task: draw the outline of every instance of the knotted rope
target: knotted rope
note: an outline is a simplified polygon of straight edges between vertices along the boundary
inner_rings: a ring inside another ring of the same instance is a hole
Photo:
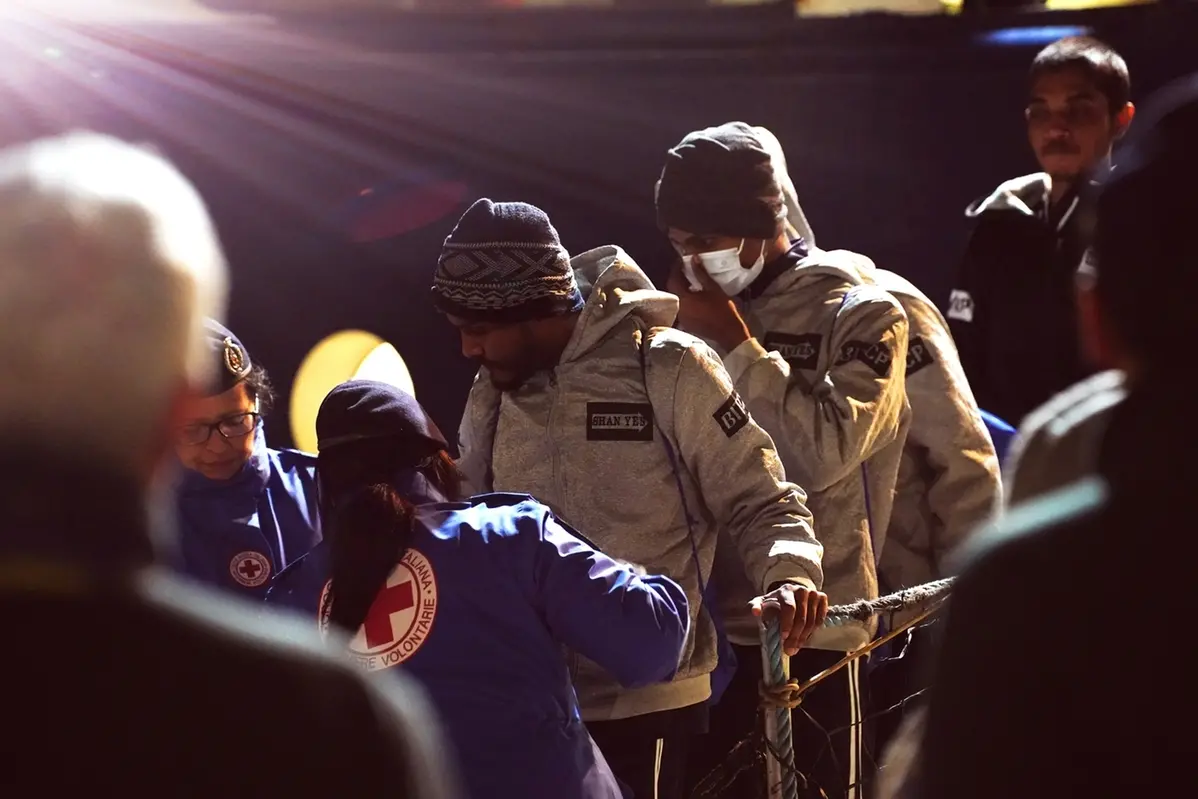
[[[766,650],[771,668],[768,680],[764,680],[759,688],[762,707],[787,716],[786,730],[788,737],[785,742],[780,739],[772,741],[777,751],[786,752],[790,742],[789,711],[801,704],[803,696],[815,685],[856,659],[881,646],[932,615],[948,597],[954,578],[948,578],[901,590],[885,597],[829,607],[824,627],[841,625],[849,621],[864,621],[877,614],[894,612],[919,607],[925,607],[923,612],[893,629],[886,635],[847,655],[839,662],[802,683],[794,679],[780,679],[783,672],[780,640],[775,654],[770,635],[766,637]],[[767,633],[778,636],[779,627],[776,615],[767,625]]]
[[[772,711],[767,711],[766,726],[766,737],[775,756],[766,760],[767,776],[770,796],[780,799],[797,799],[798,793],[797,773],[794,767],[794,751],[790,710],[787,706],[775,704]],[[782,640],[779,621],[776,613],[763,625],[761,633],[762,643],[768,667],[763,676],[762,690],[780,690],[789,684],[783,659]]]

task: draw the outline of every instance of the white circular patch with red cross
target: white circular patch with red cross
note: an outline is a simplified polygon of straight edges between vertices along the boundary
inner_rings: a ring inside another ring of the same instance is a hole
[[[417,550],[409,548],[375,599],[360,629],[351,640],[349,648],[351,656],[369,670],[381,670],[400,664],[414,655],[427,640],[434,622],[437,608],[437,587],[435,575],[428,559]],[[330,591],[331,580],[323,587],[318,606],[319,627],[322,634],[327,634],[332,602]]]
[[[241,585],[247,587],[259,587],[269,580],[272,568],[270,560],[264,554],[254,551],[245,551],[233,556],[229,568],[231,576]]]

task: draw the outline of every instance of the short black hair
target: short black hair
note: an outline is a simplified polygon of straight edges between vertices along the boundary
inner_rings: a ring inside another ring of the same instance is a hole
[[[1098,91],[1106,97],[1112,115],[1120,111],[1130,102],[1130,75],[1125,60],[1114,48],[1095,38],[1086,36],[1075,36],[1061,39],[1042,49],[1033,60],[1029,73],[1029,83],[1033,84],[1044,75],[1071,69],[1079,69],[1093,82]]]
[[[259,415],[266,416],[274,406],[275,394],[273,386],[265,369],[255,364],[242,382],[245,386],[249,397],[257,402]]]

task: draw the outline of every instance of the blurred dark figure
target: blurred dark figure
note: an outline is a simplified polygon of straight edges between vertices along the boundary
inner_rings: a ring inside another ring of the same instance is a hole
[[[1198,81],[1197,74],[1157,95],[1147,114],[1148,120],[1119,158],[1098,197],[1091,253],[1096,311],[1093,346],[1124,371],[1128,396],[1113,409],[1099,448],[1095,475],[1015,509],[980,538],[955,589],[928,717],[919,789],[909,795],[930,799],[1195,795],[1198,782],[1186,758],[1198,750],[1194,728],[1195,694],[1179,682],[1175,656],[1161,644],[1184,634],[1198,609],[1192,589],[1198,544],[1189,521],[1197,475],[1198,428],[1186,419],[1193,402],[1177,374],[1187,345],[1198,333],[1192,298],[1198,293],[1198,245],[1194,241],[1192,215],[1198,197]]]
[[[1012,444],[1010,455],[1004,466],[1005,504],[1010,507],[1063,487],[1093,472],[1098,459],[1102,440],[1114,410],[1126,397],[1125,376],[1121,370],[1112,368],[1100,372],[1070,387],[1027,416]]]
[[[368,687],[352,667],[331,660],[289,624],[263,625],[239,603],[184,584],[152,565],[151,517],[172,504],[163,466],[171,462],[173,435],[187,405],[212,376],[203,318],[224,316],[227,269],[204,205],[188,181],[159,156],[100,135],[78,134],[0,153],[0,459],[0,608],[6,621],[4,718],[10,734],[0,775],[0,796],[74,795],[246,797],[350,796],[451,797],[439,759],[440,740],[421,693],[402,680],[388,688]]]
[[[965,211],[976,224],[951,292],[946,314],[961,360],[979,406],[1017,427],[1028,413],[1093,370],[1078,344],[1074,276],[1084,250],[1079,222],[1080,190],[1087,184],[1086,175],[1104,170],[1114,143],[1125,133],[1134,115],[1128,69],[1122,57],[1109,46],[1088,37],[1070,37],[1049,45],[1036,56],[1030,70],[1029,100],[1026,112],[1028,137],[1042,172],[1007,181]]]

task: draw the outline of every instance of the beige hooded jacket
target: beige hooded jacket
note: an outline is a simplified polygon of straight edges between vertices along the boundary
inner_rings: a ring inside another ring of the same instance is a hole
[[[672,578],[687,590],[692,614],[690,634],[674,681],[627,691],[595,664],[577,656],[575,682],[585,720],[617,719],[688,706],[707,700],[717,652],[713,623],[702,601],[699,578],[710,579],[718,528],[725,530],[753,595],[764,593],[774,582],[793,581],[817,588],[822,584],[821,547],[814,537],[803,490],[786,481],[770,436],[748,415],[718,357],[699,339],[668,327],[677,314],[677,297],[657,290],[639,268],[619,247],[604,247],[576,256],[571,263],[587,301],[558,366],[513,392],[498,393],[482,371],[473,385],[459,432],[460,465],[474,491],[520,491],[532,494],[610,555]]]

